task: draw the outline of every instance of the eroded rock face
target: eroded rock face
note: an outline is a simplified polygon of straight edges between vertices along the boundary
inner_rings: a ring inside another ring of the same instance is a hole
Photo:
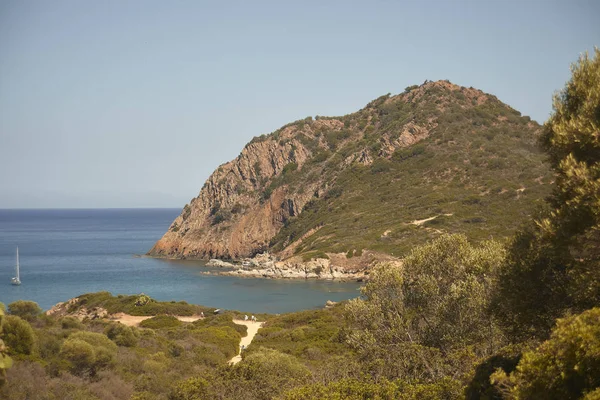
[[[298,131],[297,127],[288,127],[280,132],[278,140],[271,138],[248,144],[236,159],[221,166],[210,176],[199,194],[172,224],[167,232],[150,250],[149,255],[164,257],[185,258],[210,258],[233,259],[251,256],[267,248],[270,240],[290,217],[298,215],[304,206],[314,195],[320,181],[307,182],[302,193],[291,192],[286,184],[270,190],[271,183],[285,172],[283,168],[300,169],[311,155],[311,151],[295,138]],[[312,129],[304,129],[302,133],[319,146],[318,139],[309,136],[322,125],[316,120]],[[344,125],[325,121],[335,129]]]

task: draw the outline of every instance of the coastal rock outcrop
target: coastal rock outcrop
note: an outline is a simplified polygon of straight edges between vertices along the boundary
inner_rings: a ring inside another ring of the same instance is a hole
[[[96,307],[88,308],[84,306],[77,307],[79,304],[79,298],[73,298],[65,302],[60,302],[55,305],[46,312],[46,315],[51,315],[57,317],[72,316],[82,321],[89,318],[90,320],[106,318],[109,314],[107,310],[101,307]]]
[[[243,277],[279,279],[311,279],[322,280],[355,281],[361,282],[369,279],[369,269],[383,262],[387,264],[393,263],[401,265],[401,261],[396,258],[387,255],[367,252],[365,254],[352,260],[348,260],[343,254],[333,254],[325,255],[330,258],[318,258],[307,261],[303,260],[299,257],[292,257],[282,261],[268,253],[259,254],[252,258],[243,260],[242,264],[236,265],[225,271],[208,271],[204,274],[215,275],[223,275]]]

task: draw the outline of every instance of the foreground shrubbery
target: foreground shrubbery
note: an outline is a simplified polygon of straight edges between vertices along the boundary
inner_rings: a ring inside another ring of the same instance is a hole
[[[3,337],[7,344],[8,353],[16,362],[7,372],[7,383],[0,391],[0,398],[21,399],[129,399],[132,395],[145,399],[166,399],[176,382],[189,377],[208,374],[218,367],[226,365],[227,361],[237,353],[240,339],[246,333],[244,328],[232,323],[230,314],[215,316],[209,315],[203,320],[196,323],[182,323],[173,316],[158,316],[145,321],[150,328],[129,327],[116,322],[100,320],[88,320],[80,321],[72,317],[49,317],[39,314],[36,303],[27,304],[27,308],[37,312],[29,314],[29,322],[16,315],[7,315],[2,319]],[[102,293],[80,296],[89,299],[101,299],[104,304],[116,304],[123,298],[136,296],[111,297]],[[173,303],[162,303],[150,300],[157,309],[169,309]],[[9,307],[21,315],[22,308]],[[206,309],[201,307],[191,306],[195,309]]]

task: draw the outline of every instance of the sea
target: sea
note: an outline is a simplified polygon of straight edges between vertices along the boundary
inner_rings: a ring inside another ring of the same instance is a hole
[[[181,209],[17,209],[0,211],[0,301],[6,305],[19,299],[36,301],[45,311],[56,304],[89,292],[108,291],[114,295],[143,293],[162,301],[182,301],[217,308],[257,313],[283,313],[301,310],[323,308],[327,300],[340,301],[360,296],[359,284],[351,282],[335,282],[308,280],[280,280],[209,275],[204,272],[216,271],[200,261],[154,259],[143,256],[164,233]],[[16,247],[19,246],[21,286],[11,285],[11,278],[15,275]]]

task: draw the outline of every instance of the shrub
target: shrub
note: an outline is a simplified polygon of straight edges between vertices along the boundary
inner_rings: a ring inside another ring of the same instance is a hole
[[[194,331],[194,337],[195,337],[205,343],[216,345],[223,354],[227,357],[234,357],[238,352],[238,346],[241,337],[239,333],[232,328],[228,327],[210,327],[206,328],[198,329]]]
[[[145,320],[140,323],[140,327],[154,329],[174,328],[179,326],[183,323],[177,319],[177,318],[173,316],[163,315],[159,315]]]
[[[93,376],[101,369],[107,368],[111,366],[117,353],[117,346],[106,336],[99,333],[83,331],[79,331],[70,335],[64,343],[61,348],[60,354],[63,359],[68,362],[71,372],[81,376],[88,375]]]
[[[76,339],[66,340],[62,346],[60,353],[62,357],[70,363],[70,368],[73,373],[77,375],[83,375],[93,368],[96,360],[95,352],[92,345],[82,340]]]
[[[23,319],[30,322],[42,313],[42,309],[38,305],[38,304],[32,301],[18,300],[18,301],[8,304],[9,314],[18,316]]]
[[[313,399],[330,400],[359,400],[368,399],[391,400],[432,400],[460,398],[461,387],[460,382],[450,379],[443,379],[437,382],[429,384],[422,384],[416,383],[410,384],[399,380],[390,382],[385,379],[379,382],[365,381],[353,379],[344,379],[326,384],[318,383],[292,389],[280,397],[284,400],[309,400]]]
[[[16,354],[29,355],[33,353],[36,345],[36,337],[32,327],[28,322],[15,315],[7,315],[3,321],[3,328],[4,340],[8,348],[9,354]]]
[[[168,396],[169,400],[185,400],[202,399],[209,398],[209,383],[205,379],[197,377],[178,382]]]
[[[113,340],[116,344],[120,346],[131,347],[135,346],[138,342],[139,334],[136,328],[127,326],[120,323],[111,323],[105,328],[104,332],[109,339]]]
[[[503,372],[499,371],[492,376],[493,381],[502,386],[510,388],[511,396],[518,399],[562,399],[566,400],[583,398],[581,397],[600,388],[600,331],[600,308],[594,308],[578,315],[558,320],[557,325],[551,334],[550,339],[541,344],[537,349],[525,352],[515,371],[509,376]]]
[[[79,330],[83,329],[83,325],[77,318],[70,316],[66,316],[60,320],[61,325],[62,329],[75,329]]]
[[[510,373],[514,371],[518,363],[521,358],[522,346],[511,345],[502,349],[476,366],[474,375],[465,390],[465,394],[466,400],[477,400],[481,399],[494,400],[502,400],[502,393],[499,388],[491,383],[490,378],[493,373],[499,369],[506,373]]]
[[[308,383],[311,376],[310,370],[294,357],[271,349],[261,348],[245,357],[244,361],[236,365],[227,376],[228,380],[232,383],[242,386],[243,389],[247,391],[248,398],[259,399],[270,399],[274,398],[286,390],[296,386]]]
[[[12,360],[9,356],[6,347],[2,338],[4,319],[5,318],[4,313],[4,304],[0,302],[0,389],[5,382],[6,370],[12,367]]]
[[[361,290],[363,298],[353,299],[345,306],[351,329],[347,341],[367,361],[379,370],[384,370],[387,378],[423,378],[434,379],[445,375],[442,355],[448,355],[454,351],[461,351],[467,346],[473,351],[483,354],[490,350],[489,343],[498,333],[487,314],[489,295],[497,269],[503,260],[504,254],[502,247],[497,242],[485,242],[478,246],[472,246],[463,235],[444,235],[428,244],[417,247],[405,258],[403,267],[392,264],[381,266],[372,271],[369,282]]]

